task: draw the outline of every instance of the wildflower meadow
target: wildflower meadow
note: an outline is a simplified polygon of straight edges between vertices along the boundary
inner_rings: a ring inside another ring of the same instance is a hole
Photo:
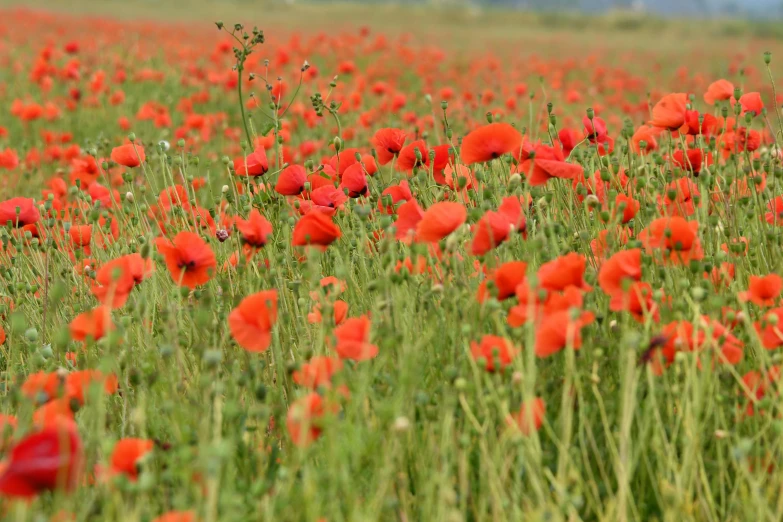
[[[783,36],[767,23],[463,11],[412,6],[260,6],[231,2],[52,2],[0,8],[0,519],[31,522],[408,521],[783,521],[783,119]]]

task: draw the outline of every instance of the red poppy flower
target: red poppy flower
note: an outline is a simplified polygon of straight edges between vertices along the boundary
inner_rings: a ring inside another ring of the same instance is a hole
[[[313,392],[297,400],[290,407],[286,419],[286,424],[289,435],[293,443],[298,446],[303,447],[308,446],[319,438],[322,432],[322,418],[330,411],[324,400],[318,393]]]
[[[315,356],[301,366],[301,368],[293,372],[292,377],[295,383],[314,390],[320,387],[329,387],[333,376],[342,369],[343,363],[341,359],[335,357],[321,356]]]
[[[115,147],[111,153],[111,160],[120,165],[130,168],[137,167],[146,160],[145,150],[142,146],[132,143]]]
[[[698,236],[699,223],[695,221],[687,221],[680,216],[659,218],[653,221],[639,234],[639,239],[650,253],[657,252],[662,253],[664,261],[680,264],[702,259],[704,254]]]
[[[195,512],[191,511],[170,511],[152,520],[152,522],[196,522],[196,516]]]
[[[516,128],[506,123],[490,123],[471,132],[463,138],[460,151],[460,158],[464,164],[469,165],[475,163],[491,161],[505,154],[511,153],[519,150],[522,143],[522,135]]]
[[[433,205],[425,211],[421,219],[416,226],[416,240],[420,242],[437,242],[444,238],[453,232],[467,220],[467,210],[462,204],[453,202],[440,202]]]
[[[505,215],[492,211],[487,211],[473,227],[474,234],[471,243],[471,254],[480,256],[488,253],[506,240],[511,232],[512,227]]]
[[[229,315],[228,319],[230,331],[235,341],[246,350],[252,352],[263,352],[267,350],[272,340],[272,328],[277,320],[277,311],[278,295],[276,290],[268,290],[256,293],[245,298],[239,304]]]
[[[30,434],[18,442],[11,450],[0,472],[0,493],[9,497],[31,498],[45,491],[60,490],[71,491],[76,487],[84,462],[83,446],[75,424],[62,420]]]
[[[234,223],[237,229],[240,233],[242,237],[242,242],[254,248],[263,248],[267,243],[269,238],[272,234],[273,228],[271,224],[257,209],[253,209],[250,213],[248,219],[237,218]]]
[[[281,172],[275,186],[275,191],[284,196],[295,196],[300,194],[304,190],[304,186],[307,180],[307,174],[305,168],[299,165],[290,165]]]
[[[679,149],[673,154],[672,158],[674,164],[687,171],[691,172],[696,175],[700,174],[704,161],[705,157],[701,149],[689,149],[686,151]]]
[[[311,212],[301,218],[294,226],[292,244],[295,246],[301,246],[312,245],[319,246],[324,248],[341,237],[341,230],[327,215],[320,212]]]
[[[40,219],[40,213],[33,200],[29,198],[16,197],[0,203],[0,225],[5,225],[9,222],[15,227],[22,227],[37,223]]]
[[[403,202],[410,201],[413,197],[407,180],[402,180],[399,184],[387,187],[382,193],[378,203],[378,210],[385,214],[394,214],[396,211],[395,207],[398,203]]]
[[[642,274],[642,268],[641,264],[642,258],[640,249],[632,249],[619,252],[613,255],[601,265],[598,276],[598,282],[601,289],[610,296],[623,291],[624,282],[628,281],[632,282],[641,280]]]
[[[236,158],[233,163],[235,172],[241,176],[255,177],[264,175],[268,170],[268,159],[264,148],[259,147],[253,152],[245,157]]]
[[[531,186],[538,186],[546,184],[551,178],[572,179],[583,173],[583,169],[580,165],[569,163],[565,161],[565,156],[558,142],[556,142],[553,146],[537,145],[532,152],[526,152],[521,156],[522,160],[517,170],[524,175]]]
[[[765,276],[750,276],[749,281],[749,286],[748,291],[740,292],[738,296],[741,301],[749,301],[759,306],[774,306],[778,299],[783,288],[783,278],[775,274],[770,274]]]
[[[546,409],[545,400],[537,396],[536,398],[523,402],[519,411],[511,415],[509,421],[513,425],[517,427],[524,436],[528,436],[541,428],[545,415]]]
[[[400,151],[396,165],[399,170],[403,172],[411,172],[417,167],[424,166],[429,167],[430,161],[428,150],[424,140],[418,140],[407,145]]]
[[[406,140],[406,133],[400,129],[392,128],[385,128],[377,130],[373,138],[372,142],[375,148],[380,165],[387,165],[393,158],[399,154],[403,147]]]
[[[584,282],[584,274],[586,266],[586,260],[585,256],[575,253],[570,253],[543,264],[542,264],[538,271],[538,281],[541,288],[550,291],[561,291],[570,286],[574,286],[585,290],[589,290],[592,288]]]
[[[371,322],[367,315],[354,318],[350,318],[334,329],[334,335],[337,341],[335,348],[338,355],[341,359],[349,359],[360,361],[375,358],[378,353],[378,346],[369,343]]]
[[[538,327],[536,334],[535,349],[536,356],[543,358],[557,353],[570,345],[574,350],[578,350],[582,345],[581,329],[593,322],[594,318],[593,314],[589,312],[582,312],[576,318],[572,318],[570,310],[565,310],[547,316]]]
[[[94,383],[100,385],[104,393],[110,395],[117,392],[118,388],[118,378],[113,374],[104,375],[101,371],[96,370],[80,370],[69,373],[66,377],[64,382],[65,394],[66,397],[83,405],[85,401],[85,393],[89,387]]]
[[[155,242],[159,252],[163,255],[167,268],[176,284],[192,289],[209,281],[216,266],[216,260],[215,255],[210,246],[196,233],[184,231],[177,234],[172,241],[163,237],[156,238]]]
[[[652,108],[652,120],[649,125],[656,127],[673,131],[677,130],[684,125],[685,121],[688,101],[688,95],[685,93],[674,93],[665,96]]]
[[[757,116],[761,114],[764,108],[764,104],[759,92],[751,92],[745,94],[740,97],[739,102],[742,108],[743,113],[750,113],[754,116]]]
[[[138,466],[139,461],[146,455],[154,449],[154,441],[146,439],[134,438],[126,438],[118,441],[115,446],[112,453],[111,458],[110,470],[112,474],[124,474],[130,481],[135,482],[138,478],[139,471]]]
[[[397,219],[394,224],[396,230],[395,235],[396,239],[402,241],[410,241],[415,234],[416,227],[423,217],[424,213],[414,198],[400,205],[397,211]],[[783,204],[781,204],[781,209],[783,212]]]
[[[348,191],[348,197],[353,198],[357,198],[361,196],[367,195],[368,191],[367,178],[362,163],[356,163],[344,171],[340,184],[340,188]]]
[[[516,351],[510,341],[502,337],[491,335],[485,335],[479,344],[471,340],[471,354],[474,360],[478,360],[483,359],[486,371],[491,372],[502,369],[510,365],[516,353]],[[495,365],[496,361],[498,364],[497,368]]]
[[[96,340],[101,339],[105,334],[114,329],[114,325],[112,321],[109,307],[99,306],[91,310],[81,313],[74,318],[70,324],[71,339],[78,341],[84,341],[89,338]]]
[[[718,101],[725,101],[730,99],[734,93],[734,87],[732,83],[724,79],[720,79],[710,84],[707,91],[704,95],[704,101],[712,106]]]

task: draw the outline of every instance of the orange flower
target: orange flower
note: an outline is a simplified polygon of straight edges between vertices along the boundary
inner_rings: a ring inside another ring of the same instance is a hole
[[[269,238],[272,234],[273,228],[271,224],[257,209],[253,209],[250,213],[248,219],[237,218],[235,221],[235,226],[242,236],[242,242],[254,248],[263,248],[267,243]]]
[[[577,318],[571,318],[571,310],[565,310],[547,316],[539,326],[536,333],[535,354],[541,358],[547,357],[559,352],[570,345],[577,351],[582,345],[581,329],[593,322],[594,318],[593,314],[589,312],[582,312]]]
[[[502,337],[491,335],[486,335],[482,337],[480,344],[471,340],[471,354],[474,360],[484,359],[485,369],[489,372],[500,370],[510,365],[516,353],[516,351],[508,340]],[[499,367],[494,366],[496,361]]]
[[[343,363],[341,359],[333,357],[321,356],[316,356],[311,358],[308,362],[304,363],[301,368],[293,372],[292,377],[295,383],[314,390],[322,386],[329,387],[333,376],[342,369]]]
[[[453,232],[467,220],[467,210],[462,204],[453,202],[441,202],[433,205],[425,211],[421,219],[416,226],[416,240],[420,242],[437,242],[444,238]]]
[[[775,305],[783,288],[783,279],[776,274],[770,274],[766,276],[750,276],[749,281],[749,287],[748,291],[740,292],[738,296],[741,301],[749,301],[761,307]]]
[[[309,445],[319,438],[322,432],[322,418],[328,413],[328,409],[323,398],[318,394],[313,392],[299,399],[290,406],[286,419],[286,424],[289,435],[295,445],[303,447]]]
[[[145,150],[142,146],[131,143],[114,148],[111,153],[111,160],[118,164],[130,168],[137,167],[146,160]]]
[[[71,339],[78,341],[84,341],[89,338],[96,340],[100,339],[108,332],[114,329],[114,325],[111,319],[110,308],[103,306],[99,306],[91,310],[79,314],[70,324]]]
[[[688,95],[685,93],[674,93],[664,97],[652,108],[652,120],[649,125],[656,127],[673,131],[677,130],[684,125],[686,115],[688,100]]]
[[[209,281],[216,266],[215,254],[207,243],[195,233],[184,231],[177,234],[173,241],[162,237],[157,238],[155,242],[158,249],[163,256],[172,278],[178,285],[187,287],[192,289]]]
[[[126,438],[118,441],[115,446],[111,456],[110,470],[112,474],[123,474],[134,483],[138,478],[138,462],[154,448],[154,442],[151,440],[135,438]]]
[[[523,435],[528,436],[541,428],[545,414],[546,408],[545,402],[542,398],[538,397],[537,398],[523,402],[519,411],[511,415],[509,419],[509,423],[517,427]]]
[[[243,299],[240,303],[229,315],[228,320],[231,333],[236,342],[246,350],[252,352],[263,352],[267,350],[271,342],[271,331],[277,319],[277,307],[278,297],[277,290],[268,290],[256,293]]]
[[[460,151],[460,158],[464,164],[470,164],[490,161],[506,154],[518,151],[522,144],[522,135],[517,129],[506,123],[490,123],[471,132],[463,139]]]
[[[301,246],[312,245],[324,248],[341,237],[341,232],[339,227],[332,221],[330,217],[320,212],[310,212],[299,220],[294,227],[292,243],[295,246]]]
[[[350,359],[358,361],[375,358],[378,353],[378,346],[369,343],[371,322],[368,316],[364,315],[356,318],[350,318],[334,329],[334,334],[337,340],[335,349],[339,357],[343,359]]]

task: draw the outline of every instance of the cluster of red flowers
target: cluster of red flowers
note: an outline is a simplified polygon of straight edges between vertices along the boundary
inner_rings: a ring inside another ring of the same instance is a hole
[[[9,102],[13,125],[0,128],[0,167],[6,171],[0,210],[3,264],[28,265],[45,324],[50,261],[74,272],[73,289],[88,305],[72,311],[67,329],[73,349],[96,355],[124,344],[123,333],[144,301],[155,299],[150,287],[171,289],[189,303],[198,303],[207,287],[231,304],[222,318],[226,351],[240,346],[248,360],[265,357],[270,348],[297,344],[280,325],[295,320],[304,302],[309,326],[325,333],[290,373],[294,386],[285,415],[288,438],[297,447],[314,444],[352,394],[344,374],[388,356],[377,332],[386,321],[349,297],[348,288],[373,283],[340,276],[326,259],[336,250],[374,264],[376,277],[418,278],[433,287],[476,288],[475,314],[503,313],[470,341],[467,362],[500,379],[521,366],[526,349],[542,360],[590,346],[590,331],[619,321],[650,334],[638,358],[659,376],[682,354],[696,352],[702,370],[740,364],[748,342],[770,350],[783,347],[783,281],[768,260],[745,281],[754,245],[737,226],[735,206],[756,203],[767,213],[747,220],[759,236],[783,223],[783,194],[766,177],[780,171],[783,159],[767,116],[782,102],[765,91],[744,92],[727,80],[682,79],[694,94],[654,92],[653,103],[637,99],[647,86],[627,73],[594,66],[590,88],[568,78],[580,65],[533,59],[509,73],[492,57],[472,64],[477,78],[495,74],[494,87],[476,95],[475,85],[462,86],[457,68],[441,73],[428,66],[445,60],[441,50],[413,52],[407,40],[360,34],[294,36],[272,49],[268,65],[255,52],[243,66],[256,75],[247,79],[233,66],[232,40],[222,37],[180,47],[183,64],[164,71],[144,66],[154,51],[141,43],[132,62],[100,58],[103,35],[65,42],[43,39],[26,66],[2,48],[2,67],[27,76],[31,92]],[[10,426],[15,434],[1,440],[0,495],[31,498],[46,490],[71,490],[83,483],[85,453],[74,410],[91,402],[90,386],[112,397],[131,382],[84,365],[82,352],[59,353],[69,370],[32,372],[20,384],[23,398],[34,407],[32,432],[17,438],[15,411],[0,415],[0,427]],[[152,438],[121,438],[107,462],[88,473],[93,481],[122,475],[135,482],[142,462],[157,448]],[[745,415],[757,413],[756,403],[776,389],[779,368],[751,369],[740,384]],[[523,435],[532,436],[546,421],[544,390],[518,403],[509,420]],[[320,269],[308,302],[263,273],[275,263],[288,265],[292,283]],[[431,93],[425,106],[415,100],[411,79],[382,61],[363,70],[350,57],[369,53],[418,70],[410,74]],[[240,99],[243,110],[217,103],[239,87],[255,88],[265,67],[281,71],[260,96]],[[103,146],[78,124],[78,114],[102,111],[106,105],[119,119],[101,122],[110,138]],[[535,72],[555,91],[554,102],[535,113],[524,78]],[[125,95],[174,77],[185,95],[169,103],[170,95],[142,99]],[[707,288],[734,301],[731,307],[682,309],[685,298],[701,303]],[[26,27],[47,28],[53,23],[45,14],[15,13]],[[273,122],[263,132],[249,131],[244,111]],[[193,521],[194,512],[171,512],[158,522]],[[43,189],[18,182],[29,169],[39,174]],[[155,26],[150,37],[166,43],[178,35]],[[11,344],[6,317],[2,315],[0,343]],[[584,117],[576,105],[598,97]],[[322,66],[298,65],[305,59],[322,58]],[[157,136],[175,137],[176,147],[167,142],[154,143]],[[442,101],[442,118],[431,103]],[[299,98],[311,94],[312,108]],[[153,336],[151,324],[137,325]],[[23,36],[10,30],[11,43]]]

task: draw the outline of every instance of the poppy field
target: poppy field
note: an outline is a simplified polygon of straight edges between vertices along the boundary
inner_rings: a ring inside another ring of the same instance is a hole
[[[509,21],[497,31],[479,18],[438,19],[437,11],[384,20],[385,10],[352,19],[322,11],[259,14],[230,8],[224,21],[205,11],[180,20],[163,8],[133,14],[3,8],[0,19],[0,518],[18,521],[204,522],[258,520],[309,521],[702,521],[783,520],[783,324],[783,43],[772,35],[732,34],[705,22],[701,33],[676,20],[667,28],[603,20],[564,27],[545,17],[518,30]]]

